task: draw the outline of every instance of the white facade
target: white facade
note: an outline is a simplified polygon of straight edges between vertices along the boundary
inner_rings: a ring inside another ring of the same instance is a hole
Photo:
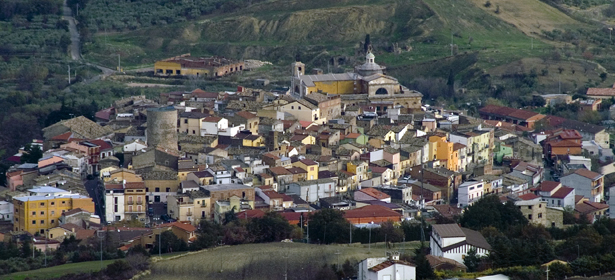
[[[460,185],[458,189],[458,207],[462,208],[468,206],[472,204],[479,199],[484,195],[484,182],[473,181],[469,181]]]
[[[201,122],[201,136],[210,135],[217,135],[221,132],[225,132],[228,128],[228,119],[224,118],[222,118],[217,122],[213,122],[205,121]]]
[[[135,141],[124,145],[123,148],[123,152],[134,152],[142,150],[147,148],[147,144],[146,146],[144,143],[137,141]]]
[[[609,207],[609,216],[611,219],[615,218],[615,186],[609,188],[609,199],[608,203]]]
[[[13,221],[14,208],[12,203],[5,201],[0,201],[0,221]]]
[[[471,249],[475,249],[477,256],[485,256],[489,254],[490,246],[481,234],[475,231],[460,227],[456,224],[442,224],[432,226],[432,232],[430,238],[431,255],[452,259],[460,263],[464,263],[464,258]],[[468,235],[472,235],[474,238],[468,238]],[[439,229],[444,231],[442,233],[438,232]],[[475,244],[472,242],[478,242]]]
[[[105,216],[107,222],[119,221],[124,220],[125,216],[124,197],[124,193],[112,190],[107,190],[105,196]]]
[[[288,186],[287,193],[291,193],[299,195],[302,199],[308,202],[315,202],[322,198],[332,197],[335,196],[336,184],[333,180],[325,179],[319,179],[310,181],[290,183]]]
[[[416,267],[398,261],[390,261],[386,258],[368,258],[359,263],[358,275],[357,279],[374,280],[416,280]],[[389,266],[379,269],[375,269],[373,268],[384,263]]]

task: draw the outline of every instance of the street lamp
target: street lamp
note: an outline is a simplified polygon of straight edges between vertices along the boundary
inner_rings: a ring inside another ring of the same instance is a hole
[[[370,253],[371,251],[371,228],[373,224],[373,221],[371,221],[368,226],[369,230],[368,249]]]
[[[45,234],[45,244],[44,261],[44,266],[47,267],[47,259],[46,255],[48,248],[48,235],[49,229],[46,229],[45,232],[46,236]]]
[[[101,270],[103,267],[103,251],[102,242],[104,238],[104,231],[100,230],[97,233],[97,237],[99,238],[100,242],[100,262]]]

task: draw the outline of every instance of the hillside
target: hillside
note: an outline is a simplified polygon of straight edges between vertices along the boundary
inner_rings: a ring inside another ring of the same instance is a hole
[[[409,61],[423,61],[450,55],[451,36],[459,51],[480,51],[517,52],[521,49],[530,48],[530,38],[526,36],[527,31],[501,19],[494,13],[469,0],[457,1],[453,4],[447,0],[389,0],[367,1],[358,0],[332,1],[326,7],[314,7],[304,1],[275,0],[258,3],[236,12],[207,15],[196,20],[115,33],[98,33],[94,44],[86,44],[86,58],[114,67],[118,52],[127,66],[150,64],[157,59],[187,52],[195,54],[215,54],[238,58],[249,58],[271,60],[278,62],[292,60],[298,52],[309,60],[326,51],[330,56],[340,55],[354,57],[366,34],[370,34],[376,51],[385,54],[383,62],[405,64]],[[552,7],[550,10],[538,9],[532,14],[533,18],[555,18],[548,28],[561,27],[556,19],[561,17],[563,26],[577,22]],[[393,42],[401,49],[401,60],[388,58],[386,54],[392,50]],[[538,48],[546,46],[536,39],[533,47]]]
[[[342,266],[347,259],[353,264],[368,257],[385,257],[383,244],[372,244],[371,254],[366,245],[320,245],[297,243],[267,243],[265,244],[251,244],[223,247],[188,255],[171,260],[157,262],[152,265],[151,274],[143,279],[151,280],[176,279],[188,280],[197,279],[282,279],[287,267],[291,279],[313,279],[317,272],[325,264]],[[407,242],[403,252],[412,254],[419,242]]]

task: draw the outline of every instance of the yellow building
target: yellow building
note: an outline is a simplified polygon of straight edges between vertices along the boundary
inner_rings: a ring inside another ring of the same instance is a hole
[[[316,138],[314,136],[310,135],[298,134],[300,135],[295,135],[290,138],[289,141],[293,142],[294,141],[299,141],[301,144],[306,145],[314,145],[315,143]]]
[[[429,138],[430,144],[430,152],[435,152],[435,159],[446,162],[446,168],[453,171],[458,171],[458,162],[459,158],[458,151],[453,149],[454,143],[447,141],[445,136],[432,136]]]
[[[202,123],[206,117],[210,116],[204,113],[196,112],[184,112],[179,115],[179,121],[178,132],[185,133],[189,135],[196,135],[201,136]]]
[[[109,172],[106,174],[101,173],[104,183],[112,181],[119,182],[126,180],[126,182],[141,182],[143,181],[140,175],[136,174],[133,170],[122,168],[121,169],[117,169]]]
[[[155,62],[154,67],[155,75],[160,76],[186,76],[190,75],[200,77],[218,77],[242,71],[244,68],[244,61],[234,61],[229,59],[217,57],[191,57],[189,53]]]
[[[277,110],[281,112],[287,113],[294,116],[297,120],[301,121],[318,122],[320,114],[320,109],[315,105],[303,99],[300,99],[295,101],[279,106]]]
[[[359,182],[368,179],[368,165],[366,162],[362,161],[354,160],[356,161],[351,161],[347,163],[347,171],[358,176],[356,178],[357,182]]]
[[[292,163],[292,165],[301,168],[306,171],[307,171],[307,180],[317,180],[318,178],[318,171],[319,173],[318,163],[312,160],[308,159],[302,159]]]
[[[13,227],[15,231],[26,231],[32,234],[45,234],[46,230],[58,226],[58,220],[63,213],[73,209],[79,208],[94,213],[94,204],[91,198],[77,194],[73,194],[68,191],[52,187],[41,187],[28,190],[31,196],[17,197],[13,199],[14,210]]]
[[[261,136],[252,134],[254,135],[250,135],[243,139],[243,146],[248,147],[263,147],[265,146],[264,141],[265,143],[265,139]]]
[[[176,196],[169,196],[167,202],[167,207],[168,215],[173,218],[179,220],[177,221],[189,222],[194,225],[198,225],[202,219],[208,219],[211,217],[210,208],[211,198],[201,191],[193,191],[191,192],[183,193]]]

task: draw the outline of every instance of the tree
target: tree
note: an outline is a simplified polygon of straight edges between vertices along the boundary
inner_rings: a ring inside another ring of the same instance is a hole
[[[364,45],[364,52],[366,53],[371,50],[371,42],[370,35],[368,34],[366,34]]]
[[[344,217],[342,212],[336,209],[325,208],[311,215],[309,219],[309,235],[312,240],[317,240],[321,243],[327,244],[334,243],[346,243],[349,239],[349,231],[350,225]]]
[[[572,271],[570,267],[571,266],[565,263],[555,262],[548,266],[549,272],[549,278],[555,280],[561,280],[565,279],[570,276],[572,276]]]
[[[38,161],[43,155],[42,151],[38,145],[35,145],[27,144],[24,149],[24,153],[22,155],[20,159],[21,163],[38,163]]]
[[[402,242],[404,238],[404,232],[400,227],[396,227],[392,222],[388,221],[383,223],[382,223],[379,231],[380,235],[382,235],[380,239],[382,240],[386,240],[388,242]]]
[[[426,251],[429,248],[425,248],[423,243],[421,243],[421,247],[416,249],[415,252],[414,263],[416,267],[416,271],[417,279],[431,279],[435,277],[434,271],[426,257]]]
[[[503,205],[496,195],[487,195],[472,205],[468,207],[460,219],[461,226],[481,231],[480,230],[491,225],[501,231],[506,231],[509,227],[517,225],[526,225],[528,221],[517,207],[510,201]]]
[[[188,250],[188,246],[185,241],[178,238],[172,231],[168,230],[161,233],[161,236],[155,242],[150,252],[153,253],[158,253],[160,248],[161,252],[167,253],[184,251]],[[160,243],[158,242],[160,239]]]
[[[464,264],[467,268],[468,273],[469,272],[476,272],[478,268],[481,261],[481,257],[477,256],[476,250],[475,248],[471,248],[468,252],[464,259]]]
[[[192,250],[198,250],[208,248],[216,246],[222,237],[222,228],[219,224],[205,220],[201,220],[201,221],[197,230],[197,237],[196,241],[192,245]]]
[[[261,218],[257,218],[251,219],[248,225],[248,230],[254,238],[256,242],[271,242],[284,240],[289,238],[291,233],[293,229],[286,219],[276,212],[268,212]]]
[[[606,72],[602,72],[600,75],[601,80],[603,83],[606,79],[608,74]]]
[[[33,249],[31,248],[32,244],[30,238],[25,238],[24,242],[22,244],[21,252],[21,256],[24,258],[28,258],[32,256],[32,251]]]

